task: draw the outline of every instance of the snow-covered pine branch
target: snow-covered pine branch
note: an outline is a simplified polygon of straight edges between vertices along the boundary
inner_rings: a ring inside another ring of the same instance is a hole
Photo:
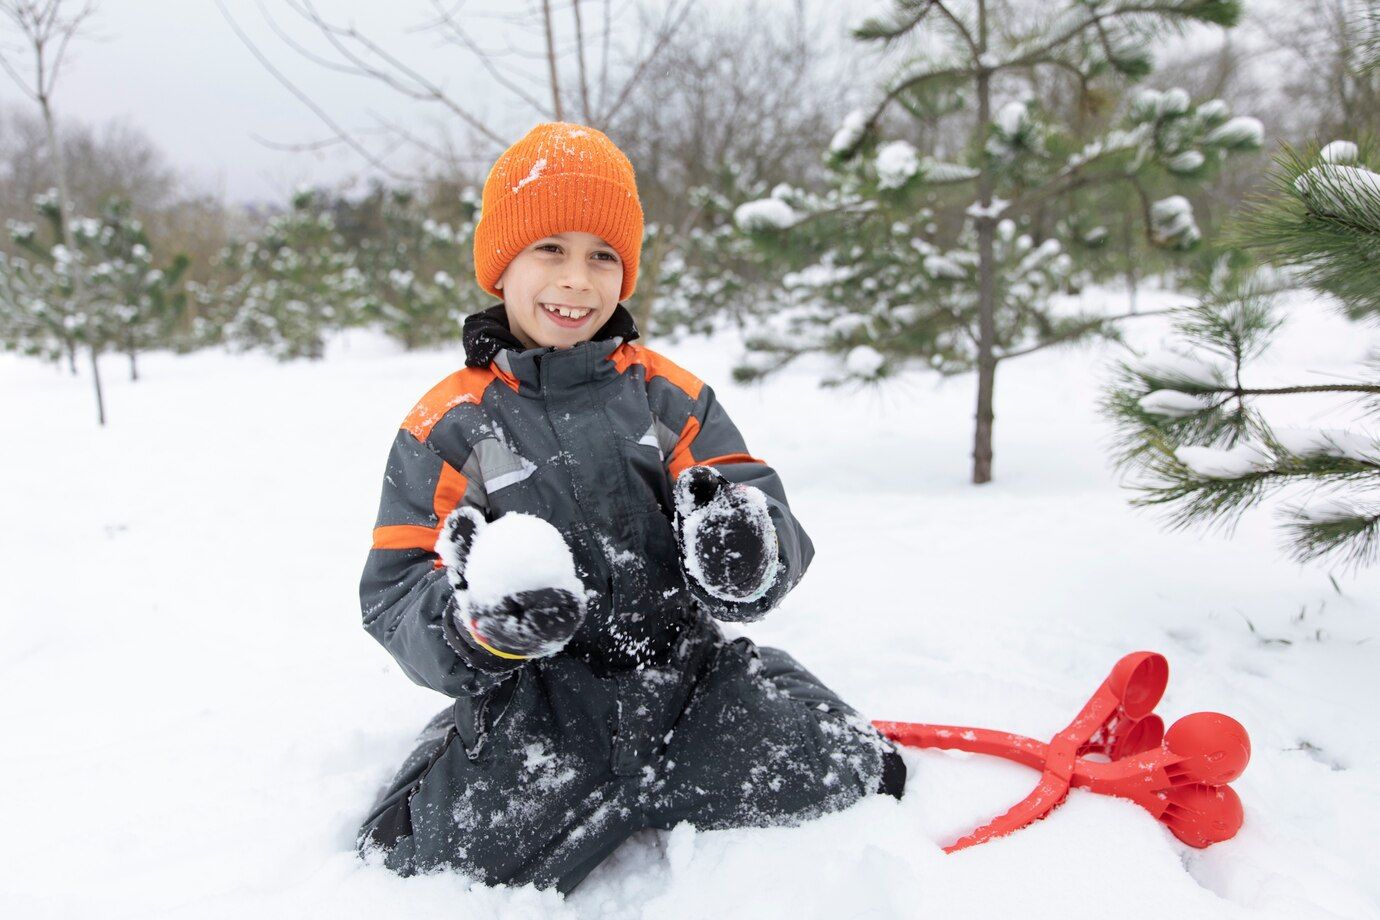
[[[1265,352],[1282,321],[1271,303],[1287,273],[1216,271],[1207,295],[1180,315],[1174,327],[1189,357],[1169,362],[1123,362],[1102,403],[1117,432],[1116,463],[1136,474],[1134,505],[1163,508],[1172,526],[1231,526],[1246,509],[1288,486],[1311,486],[1325,495],[1284,506],[1279,518],[1293,558],[1302,561],[1325,560],[1352,567],[1376,562],[1380,480],[1380,429],[1305,429],[1278,427],[1270,424],[1268,400],[1304,394],[1330,394],[1349,399],[1380,397],[1380,358],[1371,362],[1369,379],[1254,387],[1247,381],[1251,364]],[[1380,252],[1380,224],[1364,220],[1370,180],[1334,170],[1355,169],[1363,154],[1355,144],[1334,142],[1308,158],[1287,152],[1277,184],[1277,200],[1256,209],[1246,222],[1246,239],[1280,255],[1281,235],[1290,227],[1300,235],[1283,246],[1282,266],[1304,269],[1300,276],[1322,290],[1377,293],[1373,269],[1362,278],[1345,275],[1360,263],[1348,262],[1359,251]],[[1369,316],[1372,310],[1343,302],[1348,314]],[[1359,202],[1362,220],[1349,220]]]
[[[872,16],[856,34],[898,53],[879,64],[880,76],[864,103],[844,117],[825,150],[832,201],[822,206],[798,191],[745,196],[734,210],[732,223],[758,250],[758,268],[775,267],[797,352],[822,351],[837,357],[841,371],[828,382],[874,380],[916,363],[946,373],[979,372],[979,401],[990,400],[996,362],[1095,335],[1112,336],[1122,316],[1063,316],[1051,309],[1053,294],[1086,283],[1092,270],[1076,258],[1098,245],[1098,232],[1070,215],[1096,212],[1118,185],[1133,188],[1140,197],[1129,202],[1145,227],[1143,238],[1165,250],[1191,249],[1204,234],[1183,192],[1235,154],[1259,143],[1258,123],[1243,116],[1232,120],[1224,103],[1212,99],[1197,106],[1184,90],[1141,93],[1103,137],[1092,138],[1038,106],[1044,71],[1111,83],[1146,71],[1153,37],[1181,22],[1234,23],[1240,5],[1219,0],[1062,0],[1029,36],[994,27],[995,7],[975,3],[893,0],[888,13]],[[967,125],[967,141],[942,148],[922,130],[941,118]],[[975,430],[974,482],[990,478],[990,424]],[[886,115],[894,108],[914,119],[916,130],[893,131]],[[743,371],[757,376],[780,362],[768,361]],[[978,420],[991,416],[989,403],[977,408]],[[764,336],[751,341],[779,343],[781,338]],[[1068,160],[1062,151],[1083,150]]]

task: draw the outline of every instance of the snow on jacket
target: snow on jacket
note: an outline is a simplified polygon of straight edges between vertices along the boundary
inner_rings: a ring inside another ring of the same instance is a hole
[[[695,464],[712,465],[733,482],[754,485],[766,495],[785,573],[765,596],[734,611],[733,619],[756,620],[800,581],[813,555],[813,545],[788,506],[780,479],[769,465],[749,453],[742,436],[707,384],[654,350],[631,343],[639,334],[622,304],[592,339],[569,348],[525,348],[510,332],[502,303],[465,319],[466,366],[436,384],[407,415],[395,437],[387,463],[377,521],[360,588],[364,627],[390,652],[411,680],[454,698],[481,693],[528,659],[501,657],[479,646],[453,621],[453,595],[434,547],[442,522],[461,501],[481,510],[491,520],[511,511],[534,514],[553,524],[567,540],[589,599],[588,616],[561,654],[573,655],[606,672],[664,664],[677,638],[696,619],[706,616],[687,589],[672,526],[671,483],[681,471]]]

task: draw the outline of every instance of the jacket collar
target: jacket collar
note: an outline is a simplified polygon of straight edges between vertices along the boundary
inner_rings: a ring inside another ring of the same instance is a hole
[[[548,346],[527,348],[510,329],[504,303],[498,304],[466,317],[463,324],[463,343],[468,367],[487,367],[492,363],[518,381],[522,390],[534,394],[543,390],[564,389],[616,376],[617,370],[613,363],[606,360],[619,345],[639,337],[632,315],[620,302],[609,317],[589,340],[568,348],[559,349]],[[546,371],[544,382],[542,372],[544,367]]]
[[[520,353],[529,350],[510,329],[504,304],[500,303],[468,316],[463,321],[463,345],[466,355],[466,366],[487,367],[506,348]],[[624,342],[635,340],[640,335],[630,312],[621,303],[616,306],[609,319],[595,332],[590,341],[600,341],[617,336]],[[540,352],[555,350],[549,347],[529,349]]]

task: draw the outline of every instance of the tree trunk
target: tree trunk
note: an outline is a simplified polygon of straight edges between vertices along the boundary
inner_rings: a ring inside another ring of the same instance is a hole
[[[1126,261],[1126,275],[1128,286],[1130,303],[1129,308],[1132,313],[1137,313],[1138,289],[1138,278],[1136,268],[1133,239],[1134,229],[1134,220],[1131,209],[1124,210],[1122,239],[1124,248],[1124,257]]]
[[[76,361],[76,345],[75,341],[71,339],[66,339],[65,344],[69,369],[72,376],[78,376],[78,371]]]
[[[135,349],[131,347],[127,352],[129,360],[130,374],[130,378],[132,382],[137,382],[139,379],[137,364],[137,353]]]
[[[96,349],[93,345],[89,350],[90,363],[93,377],[98,413],[98,421],[100,425],[105,426],[105,413],[103,399],[103,393],[98,364],[98,354]]]
[[[978,237],[979,263],[979,335],[977,365],[978,379],[973,452],[972,483],[981,484],[991,481],[993,453],[992,445],[994,380],[996,367],[995,348],[996,267],[994,249],[994,220],[990,213],[974,218]],[[994,184],[991,166],[982,152],[990,119],[991,92],[990,73],[979,64],[977,83],[978,108],[977,121],[977,140],[982,163],[978,184],[980,204],[984,212],[990,208]],[[987,36],[986,2],[978,0],[979,57],[986,52]]]
[[[659,287],[657,283],[661,274],[661,263],[665,253],[666,243],[666,232],[664,226],[659,226],[651,248],[650,257],[644,265],[639,267],[639,276],[646,278],[648,282],[644,287],[645,293],[634,314],[634,322],[645,345],[650,336],[651,318],[656,299],[659,295]],[[646,275],[642,275],[643,266],[647,269]]]
[[[543,0],[542,5],[543,9],[544,27],[554,117],[554,121],[565,121],[564,117],[558,74],[557,56],[551,10],[550,0]]]
[[[70,226],[71,211],[66,172],[65,152],[58,138],[52,109],[46,92],[40,92],[38,96],[48,140],[53,158],[59,196],[59,222],[64,245],[72,255],[73,284],[78,306],[83,313],[89,314],[89,300],[86,290],[84,270]],[[88,344],[91,352],[91,363],[96,393],[99,425],[105,426],[105,412],[97,362],[98,345],[93,342]]]

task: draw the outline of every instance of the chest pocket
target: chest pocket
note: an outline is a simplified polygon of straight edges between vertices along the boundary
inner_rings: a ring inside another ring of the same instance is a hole
[[[472,454],[462,472],[472,480],[479,480],[488,499],[488,509],[490,518],[508,511],[538,511],[529,499],[531,478],[537,471],[536,463],[516,453],[496,438],[484,438],[475,444]]]
[[[665,453],[657,442],[644,435],[641,440],[622,439],[621,449],[628,472],[628,486],[632,491],[632,513],[661,512],[667,514],[671,513],[671,485],[665,464]]]
[[[637,510],[643,512],[658,510],[669,516],[672,512],[671,486],[665,462],[676,442],[674,433],[653,416],[647,429],[638,439],[624,438],[622,448],[630,475],[630,485],[636,494]]]

